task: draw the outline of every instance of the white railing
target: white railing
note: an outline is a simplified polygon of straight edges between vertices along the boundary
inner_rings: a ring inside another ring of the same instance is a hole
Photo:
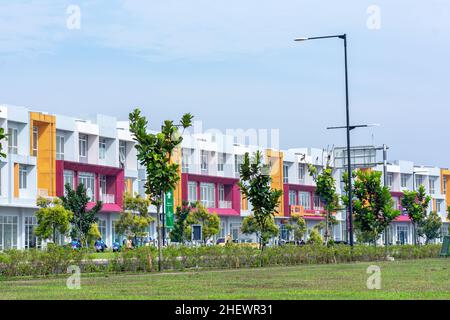
[[[114,204],[115,202],[115,195],[113,194],[101,194],[101,199],[102,203],[109,204]]]
[[[231,201],[221,200],[219,202],[219,208],[224,208],[228,209],[232,208],[232,203]]]

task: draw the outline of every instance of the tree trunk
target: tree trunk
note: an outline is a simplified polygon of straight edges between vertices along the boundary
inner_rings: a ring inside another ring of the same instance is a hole
[[[53,243],[56,244],[56,228],[54,224],[53,227]]]
[[[325,226],[325,245],[328,245],[328,237],[329,221],[328,223],[329,219],[329,214],[327,211],[326,215]]]
[[[162,271],[162,264],[161,266],[162,258],[162,247],[161,249],[162,237],[160,215],[160,210],[161,206],[159,204],[157,207],[157,229],[158,247],[158,271]]]

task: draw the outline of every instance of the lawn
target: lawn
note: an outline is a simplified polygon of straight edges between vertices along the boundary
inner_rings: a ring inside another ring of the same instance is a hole
[[[66,278],[48,278],[5,280],[0,282],[0,299],[7,299],[209,299],[450,299],[450,259],[425,259],[423,260],[408,260],[389,262],[359,263],[327,265],[309,265],[252,269],[215,270],[210,271],[137,274],[81,275],[81,289],[77,290],[66,289]],[[381,267],[381,290],[369,290],[366,286],[368,275],[366,271],[368,266],[373,264]]]

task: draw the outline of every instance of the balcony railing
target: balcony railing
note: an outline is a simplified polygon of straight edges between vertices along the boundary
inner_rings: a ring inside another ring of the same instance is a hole
[[[101,194],[101,199],[102,203],[109,204],[114,204],[115,202],[115,195],[113,194]]]
[[[219,208],[230,209],[232,208],[232,201],[220,200],[219,203]]]

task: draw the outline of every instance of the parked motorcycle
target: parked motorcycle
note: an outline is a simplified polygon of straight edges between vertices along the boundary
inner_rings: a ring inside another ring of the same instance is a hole
[[[117,241],[113,243],[112,248],[113,252],[119,252],[121,250],[121,246],[119,242],[117,242]]]
[[[75,239],[76,240],[72,240],[70,244],[70,247],[75,250],[77,250],[81,248],[81,242],[79,240]]]
[[[104,242],[103,240],[99,239],[98,241],[97,239],[94,245],[94,246],[96,250],[96,252],[104,252],[104,251],[107,247],[107,246]]]

